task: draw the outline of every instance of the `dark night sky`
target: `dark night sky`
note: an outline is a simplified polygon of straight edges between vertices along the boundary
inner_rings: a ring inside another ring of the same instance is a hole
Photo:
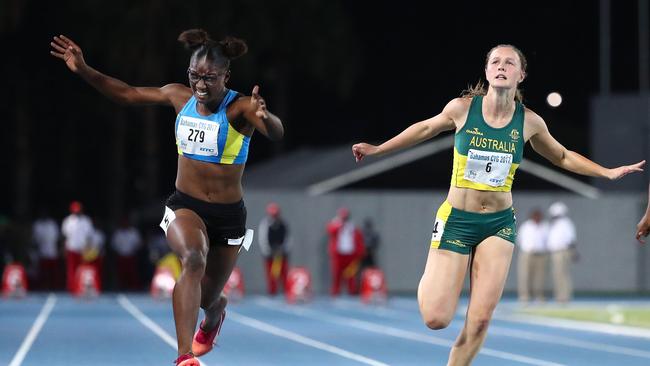
[[[48,53],[50,37],[64,32],[81,44],[87,62],[101,71],[135,85],[159,86],[171,82],[184,82],[188,56],[174,39],[184,29],[202,26],[214,34],[232,34],[246,39],[252,52],[232,64],[232,88],[248,94],[256,82],[274,112],[281,104],[287,132],[283,145],[272,145],[259,134],[253,139],[248,166],[303,147],[347,144],[362,140],[380,142],[400,132],[411,123],[435,115],[451,99],[482,76],[486,51],[498,43],[511,43],[519,47],[529,59],[528,79],[523,84],[525,104],[546,119],[552,134],[570,148],[588,155],[589,98],[598,93],[598,2],[548,1],[509,3],[487,2],[421,2],[365,2],[333,0],[204,2],[84,1],[39,2],[17,0],[0,3],[0,36],[3,46],[2,135],[2,191],[0,213],[15,214],[20,191],[15,174],[28,174],[28,213],[45,203],[60,211],[71,198],[82,198],[99,213],[104,209],[113,171],[110,167],[115,150],[112,121],[119,113],[127,119],[123,166],[127,178],[124,184],[126,207],[135,207],[151,202],[151,191],[157,200],[172,189],[177,157],[173,140],[173,109],[156,107],[140,108],[117,106],[83,83]],[[637,92],[638,82],[636,2],[612,3],[612,91],[619,93]],[[398,186],[390,176],[367,180],[356,187],[443,188],[448,182],[450,169],[420,177],[413,170],[428,169],[425,161],[398,170],[392,177],[410,174],[409,186]],[[143,176],[147,162],[142,153],[143,138],[159,141],[157,187]],[[550,91],[559,91],[565,99],[560,108],[551,109],[544,101]],[[151,112],[162,126],[152,135],[141,121]],[[30,170],[18,169],[23,152],[28,151]],[[537,188],[541,183],[523,179],[517,189]],[[154,2],[157,15],[136,8]],[[539,161],[529,150],[526,157]]]

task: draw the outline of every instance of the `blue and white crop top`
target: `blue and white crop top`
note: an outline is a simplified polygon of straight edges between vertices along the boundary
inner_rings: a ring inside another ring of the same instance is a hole
[[[243,135],[232,127],[227,118],[226,113],[227,106],[233,102],[238,93],[229,89],[216,113],[206,116],[200,115],[196,109],[196,98],[192,96],[177,116],[176,120],[175,131],[176,142],[179,154],[190,159],[222,164],[244,164],[247,159],[250,136]]]

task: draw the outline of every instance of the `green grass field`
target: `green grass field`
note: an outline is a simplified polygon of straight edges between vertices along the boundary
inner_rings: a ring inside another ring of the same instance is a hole
[[[519,312],[525,314],[583,321],[588,321],[612,324],[641,327],[650,329],[650,308],[644,307],[630,307],[608,306],[601,308],[586,307],[584,308],[533,308],[523,309]]]

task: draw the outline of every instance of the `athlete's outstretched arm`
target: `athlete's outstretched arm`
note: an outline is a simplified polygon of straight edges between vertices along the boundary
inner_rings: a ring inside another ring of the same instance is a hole
[[[247,120],[259,131],[268,138],[273,141],[280,140],[284,134],[284,129],[280,119],[269,111],[268,111],[266,103],[259,93],[259,86],[255,84],[249,102],[244,106],[245,110],[244,115]]]
[[[637,226],[636,238],[640,243],[645,243],[645,237],[647,237],[650,232],[650,186],[649,184],[648,200],[648,204],[644,215],[641,219]]]
[[[530,140],[532,146],[535,151],[550,161],[555,165],[569,171],[582,175],[607,178],[611,180],[618,179],[630,173],[643,171],[642,167],[645,163],[645,160],[635,164],[622,166],[610,169],[602,166],[575,152],[567,149],[554,138],[549,132],[546,124],[543,119],[532,111],[527,110],[525,123],[532,129]]]
[[[413,124],[396,136],[378,146],[365,143],[359,143],[352,146],[352,152],[357,162],[362,160],[366,156],[389,153],[415,145],[433,137],[444,131],[451,130],[456,128],[456,120],[459,113],[463,107],[463,102],[461,98],[456,98],[448,103],[440,114],[430,118]]]
[[[172,105],[172,99],[178,96],[179,92],[188,98],[191,94],[191,90],[187,87],[181,84],[170,84],[161,88],[153,87],[133,87],[122,81],[104,74],[94,69],[85,63],[82,50],[75,42],[65,36],[55,36],[53,42],[49,43],[53,49],[49,52],[54,56],[64,61],[66,65],[70,70],[78,75],[100,92],[112,100],[122,104],[151,104]]]

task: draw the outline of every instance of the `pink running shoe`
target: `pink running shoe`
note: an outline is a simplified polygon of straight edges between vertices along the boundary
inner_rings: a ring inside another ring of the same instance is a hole
[[[194,355],[190,352],[185,354],[178,357],[175,361],[176,366],[200,366],[200,363],[198,359],[196,359]]]
[[[195,356],[201,356],[211,351],[216,343],[216,338],[219,334],[226,315],[225,309],[222,313],[218,323],[215,328],[210,331],[205,331],[203,327],[205,320],[201,322],[201,324],[194,337],[192,347],[192,351]]]

